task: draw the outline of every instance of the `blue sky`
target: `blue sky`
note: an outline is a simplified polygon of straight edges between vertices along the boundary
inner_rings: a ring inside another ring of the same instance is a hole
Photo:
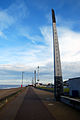
[[[2,0],[4,1],[0,1],[0,84],[21,84],[21,72],[24,71],[24,84],[32,83],[31,82],[32,78],[34,69],[37,69],[37,66],[40,66],[40,82],[46,83],[51,82],[53,83],[53,54],[53,50],[52,45],[53,47],[53,42],[52,37],[53,39],[52,32],[52,20],[51,11],[52,7],[55,10],[57,25],[59,44],[60,45],[61,61],[62,66],[63,78],[64,80],[68,79],[72,77],[76,77],[80,76],[80,1],[78,0],[27,0]]]

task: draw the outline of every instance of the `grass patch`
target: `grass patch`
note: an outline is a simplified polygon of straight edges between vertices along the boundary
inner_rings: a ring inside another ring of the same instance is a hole
[[[69,88],[64,88],[64,92],[69,93]]]
[[[50,88],[44,87],[36,87],[39,89],[51,92],[53,92],[54,88]]]
[[[43,90],[54,91],[54,88],[50,88],[44,87],[36,87]],[[69,88],[64,88],[64,93],[69,93]]]

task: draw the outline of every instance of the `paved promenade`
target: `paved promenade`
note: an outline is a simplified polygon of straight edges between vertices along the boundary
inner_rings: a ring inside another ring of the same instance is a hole
[[[41,101],[40,99],[35,93],[31,87],[29,88],[28,89],[26,96],[25,94],[24,100],[16,116],[16,119],[14,120],[55,120],[47,109]]]
[[[41,90],[36,89],[32,87],[27,87],[29,88],[24,89],[24,91],[20,93],[16,96],[4,106],[4,107],[0,109],[0,120],[80,120],[80,111],[78,111],[62,103],[54,101],[53,98],[53,93],[48,92]]]

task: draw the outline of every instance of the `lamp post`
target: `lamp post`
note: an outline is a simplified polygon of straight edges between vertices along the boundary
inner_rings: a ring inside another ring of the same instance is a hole
[[[23,87],[23,76],[24,72],[22,72],[22,82],[21,87]]]

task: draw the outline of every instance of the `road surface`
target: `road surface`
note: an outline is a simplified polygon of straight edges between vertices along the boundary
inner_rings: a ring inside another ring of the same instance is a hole
[[[15,120],[55,120],[49,112],[48,110],[41,101],[40,99],[35,93],[32,88],[33,87],[29,87],[26,96],[25,94],[24,100],[16,116]]]

